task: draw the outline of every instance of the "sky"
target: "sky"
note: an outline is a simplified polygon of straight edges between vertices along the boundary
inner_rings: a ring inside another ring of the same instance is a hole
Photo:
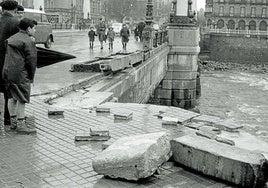
[[[205,0],[196,0],[197,2],[197,9],[203,8],[204,10],[205,8]]]

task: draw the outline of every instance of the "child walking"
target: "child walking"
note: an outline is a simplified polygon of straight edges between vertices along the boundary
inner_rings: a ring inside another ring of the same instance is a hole
[[[120,37],[121,35],[122,39],[123,50],[126,50],[126,47],[129,40],[130,33],[129,29],[128,29],[126,24],[123,24],[123,26],[120,32]]]
[[[115,36],[115,32],[113,31],[113,27],[109,27],[109,29],[107,33],[107,36],[109,44],[109,50],[113,50],[113,43]]]
[[[35,33],[35,27],[38,23],[32,19],[24,18],[19,22],[19,27],[20,31],[16,34],[7,39],[6,44],[6,53],[4,65],[2,75],[6,83],[7,90],[8,96],[8,105],[9,111],[11,118],[11,128],[17,131],[17,133],[24,133],[28,134],[32,133],[36,133],[36,129],[25,124],[25,104],[30,102],[30,97],[31,83],[33,83],[34,78],[36,69],[37,59],[37,52],[33,37]]]
[[[94,27],[90,27],[90,31],[88,33],[89,41],[90,45],[90,49],[93,49],[95,38],[96,35],[97,37],[95,30],[94,32]]]

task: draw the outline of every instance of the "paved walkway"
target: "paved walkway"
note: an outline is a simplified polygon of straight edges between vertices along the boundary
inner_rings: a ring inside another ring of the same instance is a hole
[[[131,104],[109,103],[111,106],[111,114],[96,114],[95,111],[81,110],[66,110],[63,117],[48,117],[47,113],[49,106],[39,101],[39,98],[34,98],[31,103],[27,107],[27,116],[35,115],[35,124],[38,131],[36,135],[19,135],[13,132],[1,128],[0,135],[0,187],[32,187],[90,187],[99,188],[112,187],[116,188],[135,187],[164,187],[168,188],[175,187],[217,188],[226,187],[226,185],[196,174],[186,171],[170,162],[163,165],[160,170],[160,175],[155,175],[145,180],[138,183],[114,180],[108,179],[96,174],[93,170],[91,164],[92,158],[102,151],[103,142],[74,142],[74,137],[77,132],[86,132],[91,128],[94,130],[101,130],[108,129],[112,138],[104,144],[110,144],[115,140],[123,136],[147,133],[165,130],[169,130],[176,136],[182,135],[185,128],[181,126],[175,127],[162,127],[161,120],[155,116],[160,110],[165,111],[178,111],[178,108],[141,104]],[[128,110],[133,112],[133,119],[129,121],[114,121],[113,116],[113,112],[123,111]],[[195,113],[182,110],[185,115],[195,115]]]

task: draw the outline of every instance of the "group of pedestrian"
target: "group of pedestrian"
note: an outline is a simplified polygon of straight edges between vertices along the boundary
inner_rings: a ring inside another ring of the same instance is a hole
[[[113,43],[115,39],[116,34],[113,30],[113,27],[111,26],[108,27],[108,31],[106,25],[102,18],[101,17],[99,24],[97,25],[97,29],[95,33],[94,28],[94,26],[90,27],[90,31],[88,33],[90,49],[93,49],[94,45],[95,38],[97,35],[100,43],[100,49],[103,50],[103,42],[106,42],[108,39],[109,46],[108,50],[113,50]],[[120,32],[120,35],[122,39],[122,42],[123,50],[126,50],[127,44],[129,40],[130,32],[126,24],[123,24],[122,28]]]
[[[34,79],[37,61],[37,52],[34,40],[35,27],[38,23],[34,20],[26,18],[19,20],[16,15],[17,10],[22,8],[15,0],[4,0],[0,5],[2,8],[2,15],[0,19],[0,74],[1,72],[0,81],[0,93],[3,93],[4,97],[4,118],[4,126],[8,127],[12,130],[16,130],[19,133],[36,133],[36,129],[26,124],[25,119],[25,104],[30,102],[30,95],[31,85]]]

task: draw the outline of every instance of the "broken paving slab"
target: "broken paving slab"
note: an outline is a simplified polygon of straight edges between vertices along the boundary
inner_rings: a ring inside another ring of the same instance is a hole
[[[218,117],[214,116],[204,115],[199,115],[201,116],[194,117],[192,120],[192,122],[199,123],[199,122],[208,123],[209,125],[213,125],[218,122],[222,121],[222,119]]]
[[[171,141],[171,145],[173,156],[174,161],[185,166],[207,175],[218,178],[236,185],[249,188],[255,188],[262,187],[267,182],[268,178],[268,162],[264,155],[260,153],[254,152],[225,144],[220,143],[216,141],[193,135],[188,135],[183,137],[178,138]]]
[[[235,144],[236,143],[232,140],[225,138],[221,136],[217,135],[215,139],[216,141],[230,145],[234,146]]]
[[[170,137],[168,133],[164,132],[156,132],[158,133],[144,134],[138,135],[120,138],[94,158],[92,162],[93,169],[98,173],[113,178],[120,178],[128,180],[134,180],[136,181],[143,178],[146,178],[154,174],[157,169],[165,162],[167,162],[171,155],[170,144]]]
[[[222,130],[224,130],[230,132],[238,132],[240,128],[241,130],[243,127],[243,125],[239,125],[233,122],[226,120],[222,121],[221,121],[214,124],[214,126]]]
[[[172,125],[176,126],[178,123],[179,119],[174,117],[163,116],[162,119],[162,125]]]
[[[114,119],[117,120],[129,120],[133,118],[133,112],[127,111],[120,111],[122,112],[118,112],[114,113]]]
[[[63,109],[50,108],[49,110],[48,108],[48,114],[49,116],[54,115],[63,115],[64,111]]]

